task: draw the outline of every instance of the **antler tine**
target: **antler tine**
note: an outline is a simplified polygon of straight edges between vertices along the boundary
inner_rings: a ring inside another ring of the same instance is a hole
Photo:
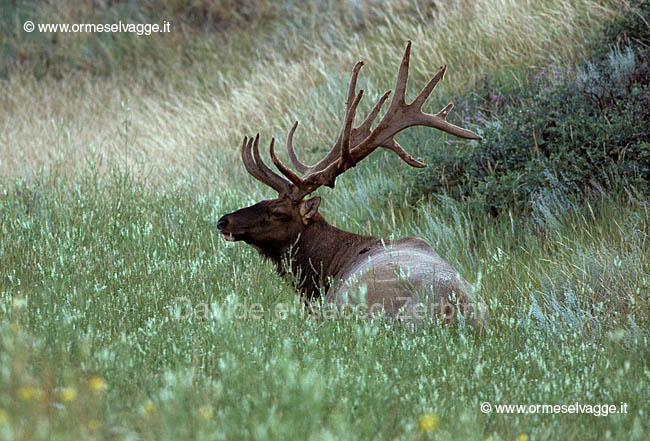
[[[258,180],[276,190],[279,194],[284,195],[289,194],[292,188],[290,183],[267,167],[261,158],[258,151],[259,141],[259,133],[254,139],[245,137],[242,146],[241,154],[242,160],[247,171]]]
[[[366,118],[359,127],[355,129],[363,133],[364,132],[370,133],[370,129],[380,110],[383,105],[388,98],[391,93],[390,89],[380,98]]]
[[[424,103],[428,98],[433,90],[435,88],[439,81],[443,79],[448,65],[443,65],[440,69],[438,73],[433,77],[421,91],[416,98],[410,105],[418,109],[421,109]]]
[[[336,141],[333,146],[323,159],[313,166],[307,166],[299,162],[293,151],[292,135],[293,137],[293,128],[290,132],[291,140],[290,147],[288,141],[288,148],[290,148],[290,158],[293,154],[292,162],[301,173],[308,174],[312,174],[320,171],[338,160],[341,154],[341,142],[343,137],[343,133],[345,129],[345,122],[352,106],[355,102],[356,88],[358,76],[360,71],[364,64],[364,61],[358,61],[353,67],[347,93],[345,117],[343,126]]]
[[[411,45],[411,41],[409,40],[406,47],[399,69],[396,82],[394,95],[389,107],[388,114],[400,107],[405,105],[405,99],[408,79]]]
[[[383,147],[393,151],[404,161],[409,165],[416,168],[422,168],[426,167],[426,164],[422,162],[417,160],[402,148],[400,144],[392,138],[388,142],[381,145]]]
[[[308,172],[311,167],[308,166],[300,161],[296,155],[293,146],[293,136],[298,126],[298,121],[296,121],[291,129],[288,134],[287,139],[287,148],[290,160],[294,166],[299,172],[304,174]]]
[[[284,174],[294,185],[298,185],[302,184],[303,180],[296,174],[292,170],[287,167],[279,160],[275,154],[274,147],[274,139],[273,137],[269,148],[270,154],[272,161],[278,170]],[[296,126],[294,124],[294,129]]]
[[[356,87],[359,73],[361,68],[363,67],[364,63],[363,61],[358,61],[353,68],[348,90],[346,102],[346,113],[350,108],[355,97],[356,93]]]
[[[242,144],[241,151],[241,158],[246,170],[250,174],[258,180],[265,183],[265,178],[259,170],[253,159],[251,155],[251,149],[253,140],[252,136],[250,139],[245,136]]]
[[[410,125],[420,125],[435,128],[457,137],[467,139],[478,140],[482,140],[482,137],[471,131],[457,126],[446,121],[446,118],[453,107],[453,103],[449,103],[448,105],[435,115],[419,112],[419,114],[414,116],[415,123]]]
[[[350,159],[350,137],[353,123],[358,105],[363,95],[363,90],[360,90],[353,102],[349,106],[345,116],[344,125],[340,141],[340,150],[341,148],[340,161],[345,165]]]
[[[356,90],[357,82],[359,73],[364,64],[364,61],[359,61],[354,65],[348,88],[346,103],[346,110],[342,130],[337,143],[341,151],[340,156],[342,163],[349,161],[350,137],[352,127],[356,114],[357,107],[363,95],[363,90],[360,90],[357,95]],[[335,145],[332,150],[336,150],[336,145]]]
[[[266,166],[259,153],[259,134],[258,134],[253,145],[253,152],[255,160],[262,173],[266,176],[268,180],[267,184],[278,191],[278,193],[286,195],[290,193],[292,187],[290,183],[279,175]]]

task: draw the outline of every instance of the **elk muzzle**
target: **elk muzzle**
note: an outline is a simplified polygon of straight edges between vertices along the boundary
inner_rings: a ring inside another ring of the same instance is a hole
[[[219,219],[217,223],[217,227],[218,231],[222,234],[225,240],[230,241],[235,241],[235,239],[232,233],[228,231],[228,228],[230,223],[229,216],[231,215],[224,215]]]

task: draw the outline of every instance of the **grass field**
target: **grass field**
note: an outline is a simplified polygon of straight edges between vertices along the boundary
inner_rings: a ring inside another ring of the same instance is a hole
[[[462,202],[440,197],[416,203],[394,191],[417,173],[387,154],[378,154],[343,177],[335,190],[323,189],[321,211],[332,224],[353,232],[391,238],[415,234],[426,239],[480,291],[489,305],[491,322],[483,332],[464,326],[411,326],[375,321],[309,319],[303,315],[297,295],[251,247],[222,240],[215,228],[220,215],[276,195],[246,174],[236,152],[242,137],[260,131],[265,144],[273,135],[282,139],[296,118],[301,122],[295,141],[307,163],[318,159],[338,133],[350,68],[357,59],[366,60],[360,85],[367,91],[364,110],[391,85],[406,40],[413,40],[411,95],[444,62],[450,70],[428,107],[432,111],[488,75],[515,81],[551,63],[565,68],[579,61],[596,29],[628,11],[625,2],[588,0],[502,1],[451,1],[443,5],[402,0],[387,8],[380,2],[318,2],[302,9],[292,2],[259,2],[262,15],[221,32],[180,31],[123,41],[121,52],[109,46],[100,66],[112,66],[107,74],[66,58],[52,76],[19,65],[0,84],[0,440],[123,439],[232,439],[645,440],[650,429],[650,204],[625,186],[585,202],[539,199],[529,217],[507,212],[495,218],[468,210]],[[497,404],[568,405],[614,405],[617,413],[577,414],[498,414]],[[411,153],[447,139],[425,129],[405,133],[399,140]],[[88,36],[60,36],[64,48],[86,47]],[[50,21],[77,21],[73,7],[61,9]],[[17,32],[26,51],[47,43]],[[480,411],[484,401],[494,406],[490,414]]]

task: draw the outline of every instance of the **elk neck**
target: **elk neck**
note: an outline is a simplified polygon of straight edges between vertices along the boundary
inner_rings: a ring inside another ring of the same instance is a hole
[[[273,256],[260,250],[275,263],[280,274],[294,283],[305,300],[310,300],[319,296],[321,292],[325,293],[329,288],[331,280],[339,278],[343,269],[360,254],[368,251],[369,247],[380,241],[374,237],[355,234],[337,228],[329,224],[321,215],[317,214],[312,222],[303,232],[294,245],[281,254]],[[291,267],[291,275],[287,274],[287,262]]]

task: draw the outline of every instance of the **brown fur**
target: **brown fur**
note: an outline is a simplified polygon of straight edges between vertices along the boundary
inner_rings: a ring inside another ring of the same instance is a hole
[[[479,313],[482,321],[486,310],[484,302],[480,299],[473,300],[470,286],[447,261],[439,257],[426,241],[412,236],[387,243],[375,237],[354,234],[333,227],[317,211],[321,198],[316,197],[306,201],[294,202],[287,198],[266,200],[223,216],[218,223],[218,228],[226,238],[243,241],[256,248],[261,254],[275,263],[278,271],[282,276],[287,277],[287,268],[291,268],[291,279],[305,300],[312,300],[324,293],[326,303],[338,308],[348,305],[367,308],[372,312],[382,310],[390,317],[418,320],[426,316],[437,315],[445,322],[450,322],[457,312],[469,317],[471,310]]]
[[[320,197],[303,200],[321,186],[334,187],[336,178],[357,164],[380,147],[393,151],[410,166],[422,168],[426,165],[411,156],[394,139],[395,135],[411,126],[428,126],[460,138],[481,140],[476,133],[449,123],[446,119],[453,106],[451,102],[436,114],[423,113],[422,107],[439,81],[443,79],[447,66],[442,66],[410,104],[405,103],[411,44],[410,40],[406,46],[398,72],[395,88],[389,106],[373,130],[372,125],[392,92],[385,92],[360,125],[353,128],[358,105],[364,93],[356,90],[358,75],[364,62],[357,62],[353,68],[347,95],[345,115],[339,136],[327,155],[314,166],[307,166],[298,159],[293,148],[293,135],[298,125],[297,120],[287,136],[287,151],[294,166],[301,176],[281,162],[275,154],[275,139],[270,140],[269,153],[274,164],[283,177],[266,166],[259,152],[259,134],[254,138],[245,137],[241,147],[241,158],[246,169],[251,176],[279,192],[280,198],[263,201],[225,216],[218,221],[218,228],[228,240],[244,240],[275,263],[281,275],[286,276],[286,268],[290,268],[292,276],[303,298],[311,299],[324,292],[326,305],[332,305],[339,310],[353,306],[358,314],[375,314],[377,305],[390,317],[416,320],[437,315],[448,323],[457,314],[485,319],[486,308],[481,298],[473,299],[470,286],[448,262],[442,258],[422,239],[410,237],[388,242],[372,237],[353,234],[333,227],[318,213]]]

